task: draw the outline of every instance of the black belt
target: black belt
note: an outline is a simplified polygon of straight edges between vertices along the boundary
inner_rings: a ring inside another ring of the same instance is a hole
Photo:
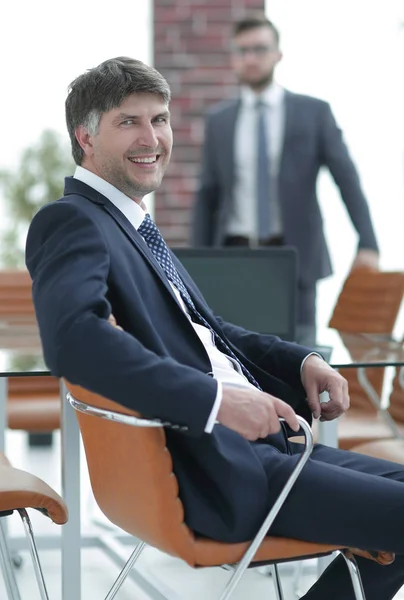
[[[226,236],[223,242],[224,246],[249,246],[253,245],[252,241],[248,237],[244,236],[234,236]],[[265,240],[259,240],[258,243],[259,246],[278,246],[286,244],[282,235],[276,235],[269,238]]]

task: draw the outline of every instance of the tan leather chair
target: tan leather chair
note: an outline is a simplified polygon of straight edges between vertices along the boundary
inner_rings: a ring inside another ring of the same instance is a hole
[[[26,508],[36,509],[51,519],[54,523],[62,525],[68,520],[68,510],[61,497],[49,486],[42,480],[28,472],[13,468],[4,454],[0,452],[0,555],[5,585],[9,600],[20,598],[8,547],[7,540],[1,518],[10,515],[17,510],[22,520],[28,541],[40,594],[41,600],[48,600],[48,596],[39,558],[33,534],[31,523]]]
[[[37,439],[35,435],[49,433],[60,427],[61,409],[60,400],[59,383],[57,379],[52,377],[11,377],[8,383],[8,396],[7,411],[8,425],[10,429],[20,429],[30,432],[30,439]],[[37,340],[37,327],[31,291],[32,285],[28,270],[5,270],[0,272],[0,320],[14,326],[22,325],[26,328],[32,325],[33,334]],[[8,341],[9,347],[18,347],[19,339],[15,333]]]
[[[27,270],[15,270],[0,270],[0,319],[15,323],[35,323],[35,313],[31,295],[31,280]]]
[[[220,566],[233,566],[236,570],[219,599],[228,600],[250,562],[254,564],[272,564],[275,575],[274,580],[279,600],[283,597],[276,566],[279,562],[317,557],[341,550],[350,570],[357,600],[365,598],[353,554],[335,545],[319,544],[266,536],[268,530],[288,493],[286,486],[253,542],[228,544],[197,537],[184,522],[184,512],[170,454],[167,448],[163,425],[159,422],[142,419],[135,413],[118,404],[66,381],[69,400],[76,411],[85,450],[93,493],[101,510],[111,522],[141,540],[105,599],[112,600],[122,584],[127,574],[147,543],[166,553],[182,559],[193,567]],[[308,438],[304,453],[299,463],[299,471],[294,474],[296,478],[311,450],[312,438],[309,426],[304,422]],[[293,486],[292,476],[286,485]],[[385,561],[386,556],[380,558],[381,565]],[[393,558],[387,557],[388,563]]]
[[[351,450],[358,453],[399,463],[404,465],[404,367],[396,368],[396,374],[393,381],[393,386],[389,401],[388,412],[393,419],[399,430],[400,438],[382,439],[371,441],[354,446]]]
[[[339,296],[330,321],[328,325],[342,333],[349,333],[392,334],[404,294],[404,272],[385,272],[366,269],[360,269],[352,272],[346,280]],[[340,369],[340,373],[348,380],[351,403],[350,411],[338,420],[338,431],[339,447],[349,449],[356,445],[378,438],[392,437],[392,431],[382,418],[358,379],[358,369]],[[367,379],[380,398],[384,380],[384,368],[367,368],[366,373]]]

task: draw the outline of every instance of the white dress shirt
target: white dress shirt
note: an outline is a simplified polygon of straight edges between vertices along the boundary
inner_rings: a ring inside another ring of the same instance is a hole
[[[259,95],[255,94],[249,87],[241,87],[240,107],[236,123],[234,149],[235,178],[234,193],[234,201],[226,233],[230,235],[238,235],[247,237],[254,242],[257,238],[258,227],[257,220],[256,166],[257,132],[257,112],[256,105],[258,98],[267,108],[266,116],[267,136],[267,143],[269,158],[269,175],[270,187],[268,197],[271,207],[270,235],[281,235],[283,230],[278,193],[278,175],[283,146],[285,122],[284,89],[274,82]]]
[[[216,399],[206,425],[205,432],[210,433],[214,426],[222,397],[222,384],[231,385],[256,389],[246,378],[242,372],[237,362],[227,356],[216,347],[211,331],[204,326],[193,322],[179,292],[174,285],[170,283],[180,306],[187,316],[205,348],[211,363],[211,371],[218,384]],[[124,215],[137,231],[147,212],[146,205],[142,207],[109,183],[92,172],[78,165],[74,174],[75,178],[85,183],[109,199]]]

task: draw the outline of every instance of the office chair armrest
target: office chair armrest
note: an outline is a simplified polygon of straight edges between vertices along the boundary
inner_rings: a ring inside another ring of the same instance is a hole
[[[78,400],[70,393],[67,394],[67,399],[74,409],[82,413],[115,422],[132,426],[141,427],[163,427],[169,424],[171,428],[175,427],[171,423],[162,421],[158,419],[148,419],[127,414],[96,407],[82,402]],[[182,426],[178,426],[180,429]]]
[[[304,433],[305,439],[303,450],[297,463],[284,486],[276,501],[272,507],[252,542],[239,564],[245,564],[248,566],[254,557],[265,536],[267,536],[268,532],[289,494],[302,470],[310,456],[313,448],[313,437],[311,429],[308,423],[302,417],[296,416]],[[284,422],[284,419],[279,420]]]

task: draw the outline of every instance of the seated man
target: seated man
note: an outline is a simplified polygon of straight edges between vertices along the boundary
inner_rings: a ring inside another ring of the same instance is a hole
[[[71,84],[66,103],[66,117],[77,171],[66,179],[64,197],[43,207],[33,219],[27,239],[26,263],[33,280],[33,296],[45,357],[52,373],[140,412],[144,417],[159,418],[181,427],[166,432],[188,524],[198,534],[231,543],[252,539],[295,464],[298,445],[288,442],[288,427],[278,421],[283,416],[291,430],[298,431],[297,414],[329,421],[348,409],[349,399],[346,381],[310,350],[271,336],[249,332],[215,318],[189,275],[168,249],[143,202],[143,197],[159,187],[170,159],[172,144],[169,109],[170,91],[167,83],[158,71],[130,58],[115,58],[81,75]],[[358,559],[368,600],[390,600],[404,582],[404,469],[397,465],[318,445],[271,529],[271,534],[376,551],[383,550],[399,554],[395,562],[385,568],[365,558]],[[311,600],[354,598],[348,573],[341,558],[335,560],[305,597]],[[329,391],[330,403],[320,404],[319,393]],[[108,323],[112,313],[123,330]]]

